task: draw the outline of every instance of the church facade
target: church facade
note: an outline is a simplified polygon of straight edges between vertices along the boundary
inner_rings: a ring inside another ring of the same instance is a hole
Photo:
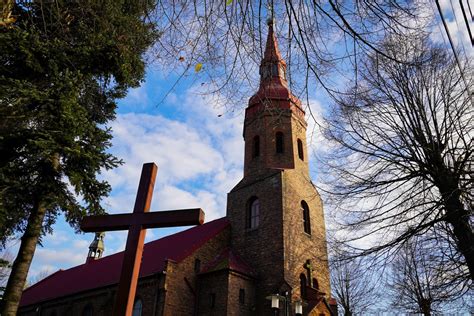
[[[260,85],[256,94],[250,98],[245,114],[244,130],[245,154],[243,179],[229,192],[225,217],[146,244],[144,250],[133,315],[295,315],[295,304],[302,303],[302,315],[334,315],[336,302],[330,298],[330,284],[323,205],[320,197],[309,176],[305,113],[299,100],[289,90],[286,75],[286,65],[279,51],[272,25],[270,23],[264,56],[260,68]],[[103,257],[102,234],[97,234],[85,264],[55,273],[24,291],[19,314],[24,315],[68,316],[111,315],[120,272],[123,252]],[[278,295],[279,309],[272,309],[271,295]]]

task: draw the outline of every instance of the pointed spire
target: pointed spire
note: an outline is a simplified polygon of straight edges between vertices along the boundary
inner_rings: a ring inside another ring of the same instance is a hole
[[[287,71],[287,67],[286,63],[283,59],[278,46],[278,42],[274,30],[274,19],[270,17],[267,21],[268,27],[268,33],[263,57],[261,62],[259,71],[260,77],[260,85],[258,91],[249,99],[249,107],[261,104],[266,100],[289,100],[288,107],[291,103],[298,107],[304,118],[304,112],[302,109],[300,100],[292,94],[288,86],[286,75]]]
[[[267,21],[268,27],[268,32],[264,56],[262,63],[271,61],[276,62],[280,61],[284,63],[279,50],[277,41],[276,36],[274,33],[273,26],[273,19]]]
[[[261,62],[260,68],[261,84],[275,83],[287,87],[286,76],[286,64],[281,55],[279,50],[276,36],[274,32],[273,19],[269,19],[267,22],[268,26],[268,32],[265,50],[263,58]]]

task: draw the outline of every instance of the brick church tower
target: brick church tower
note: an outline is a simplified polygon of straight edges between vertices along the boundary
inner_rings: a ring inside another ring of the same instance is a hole
[[[232,190],[228,195],[227,216],[231,224],[231,246],[234,252],[254,268],[258,276],[255,282],[255,310],[257,315],[273,315],[266,297],[273,294],[279,294],[286,297],[288,315],[294,315],[294,309],[290,303],[300,299],[306,302],[304,316],[308,313],[316,315],[327,314],[330,287],[325,228],[322,201],[309,176],[305,113],[298,98],[293,95],[289,89],[286,77],[286,64],[280,54],[272,23],[270,23],[264,56],[260,66],[260,85],[256,94],[250,98],[246,111],[243,136],[245,141],[244,177]],[[285,300],[281,300],[280,306],[285,306]]]

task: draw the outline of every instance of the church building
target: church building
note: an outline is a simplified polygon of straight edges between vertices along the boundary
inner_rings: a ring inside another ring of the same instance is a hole
[[[243,135],[245,143],[244,174],[242,180],[228,193],[227,216],[145,244],[133,312],[133,316],[164,315],[336,315],[336,301],[330,298],[330,283],[324,215],[322,201],[310,178],[306,137],[307,124],[301,102],[289,89],[286,75],[286,64],[279,51],[272,23],[269,23],[267,42],[260,68],[260,87],[250,99],[246,109]],[[72,316],[111,315],[120,274],[123,252],[103,257],[103,234],[98,233],[92,242],[86,263],[66,270],[60,270],[25,290],[22,297],[19,315]]]

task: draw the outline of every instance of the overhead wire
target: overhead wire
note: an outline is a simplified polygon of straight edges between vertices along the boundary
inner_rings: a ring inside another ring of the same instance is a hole
[[[460,72],[461,77],[465,85],[468,96],[470,100],[474,107],[473,95],[470,90],[470,86],[468,84],[464,74],[464,71],[461,65],[460,60],[455,48],[451,35],[444,16],[439,3],[439,0],[435,0],[435,1],[437,8],[439,14],[443,23],[447,36],[457,64]]]
[[[471,32],[470,26],[467,17],[464,7],[463,2],[463,0],[459,0],[459,2],[461,9],[462,13],[466,26],[471,42],[471,44],[474,48],[474,38]],[[471,12],[471,16],[472,18],[472,14]],[[468,4],[469,6],[469,1]],[[474,22],[474,17],[473,20]]]
[[[456,11],[453,4],[453,0],[450,0],[450,4],[452,12],[453,12],[454,20],[456,24],[458,30],[461,30],[461,28],[458,22],[458,18],[456,12]],[[462,51],[463,51],[465,56],[467,57],[468,56],[466,51],[465,48],[464,41],[461,36],[460,42],[459,40],[460,44],[460,45],[457,46],[461,46]]]

